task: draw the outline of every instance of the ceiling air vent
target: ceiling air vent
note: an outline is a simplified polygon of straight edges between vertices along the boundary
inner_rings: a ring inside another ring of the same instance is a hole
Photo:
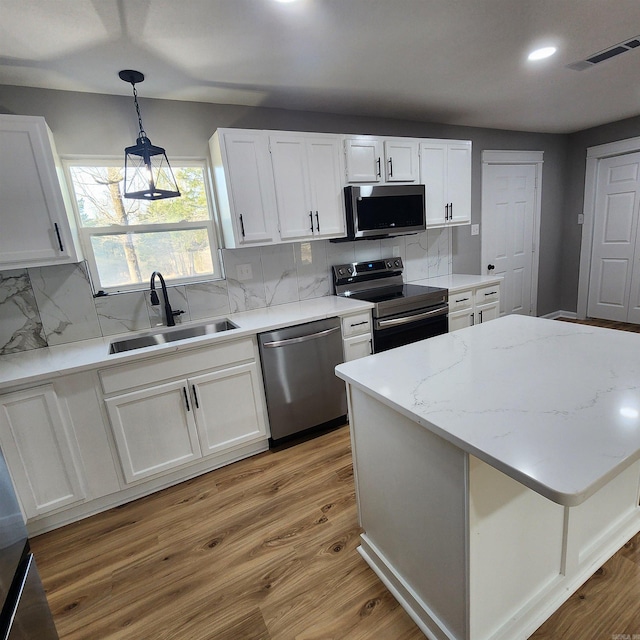
[[[631,39],[624,41],[597,53],[594,54],[584,60],[569,64],[567,67],[573,70],[580,71],[590,68],[597,64],[635,48],[640,47],[640,35]]]

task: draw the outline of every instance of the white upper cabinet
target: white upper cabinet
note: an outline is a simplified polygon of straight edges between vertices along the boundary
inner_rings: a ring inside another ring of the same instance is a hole
[[[345,138],[345,150],[347,170],[347,183],[414,183],[419,181],[419,163],[418,140],[409,138],[377,138],[369,136],[357,136]]]
[[[77,262],[82,259],[75,234],[75,224],[69,203],[67,192],[52,137],[44,118],[33,116],[0,115],[0,219],[1,223],[0,242],[0,269],[23,268]]]
[[[345,235],[345,221],[343,200],[342,173],[339,136],[313,136],[302,134],[277,133],[269,138],[279,223],[280,237],[283,241],[340,237]]]
[[[471,142],[450,140],[425,140],[420,143],[420,181],[426,187],[426,206],[427,226],[432,227],[469,224],[471,220]]]
[[[302,240],[339,237],[345,235],[345,227],[342,184],[343,175],[340,136],[314,134],[225,129],[219,129],[210,140],[217,199],[224,239],[226,248],[261,245]]]
[[[279,241],[277,226],[276,205],[274,188],[268,144],[268,136],[262,131],[230,129],[219,129],[210,140],[210,150],[212,159],[217,199],[225,245],[229,248],[270,244]]]

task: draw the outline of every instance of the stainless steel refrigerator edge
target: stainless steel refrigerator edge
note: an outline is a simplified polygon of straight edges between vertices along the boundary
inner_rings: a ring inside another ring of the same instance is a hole
[[[264,379],[272,442],[276,443],[283,439],[319,426],[338,422],[347,415],[346,391],[344,383],[335,376],[334,367],[343,362],[341,326],[339,318],[331,318],[259,334],[258,339]]]
[[[0,616],[0,640],[59,640],[45,594],[29,544],[26,529],[8,470],[2,453],[0,450],[0,598],[2,605]]]

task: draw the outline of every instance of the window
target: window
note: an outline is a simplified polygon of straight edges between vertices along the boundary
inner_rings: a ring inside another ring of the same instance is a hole
[[[178,283],[215,279],[221,277],[217,255],[213,221],[205,163],[184,162],[172,167],[182,196],[153,202],[123,198],[124,171],[120,161],[104,160],[71,159],[64,163],[72,190],[81,243],[88,262],[95,288],[113,292],[145,288],[153,271],[160,271],[167,282]]]

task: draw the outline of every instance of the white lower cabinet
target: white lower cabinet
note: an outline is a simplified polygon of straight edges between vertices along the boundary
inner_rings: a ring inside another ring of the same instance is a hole
[[[188,380],[180,380],[158,385],[146,389],[113,397],[105,400],[126,482],[131,483],[177,467],[200,458],[201,454],[195,422],[189,400],[187,388]]]
[[[476,287],[449,293],[449,332],[464,328],[495,319],[499,316],[500,294],[500,284]]]
[[[266,436],[266,425],[262,408],[262,383],[256,362],[251,362],[191,378],[190,382],[195,408],[196,422],[203,456],[213,454]]]
[[[346,362],[373,354],[371,315],[371,311],[367,311],[343,317],[342,322],[343,350],[345,363]]]
[[[85,500],[84,471],[71,421],[60,401],[52,384],[37,387],[0,396],[0,445],[5,456],[21,505],[27,518],[33,518]]]
[[[117,392],[104,400],[112,427],[116,447],[126,484],[131,484],[187,465],[207,456],[225,453],[229,450],[268,438],[263,386],[257,362],[257,347],[251,338],[165,357],[155,358],[136,364],[134,371],[130,365],[100,372],[105,393]]]

